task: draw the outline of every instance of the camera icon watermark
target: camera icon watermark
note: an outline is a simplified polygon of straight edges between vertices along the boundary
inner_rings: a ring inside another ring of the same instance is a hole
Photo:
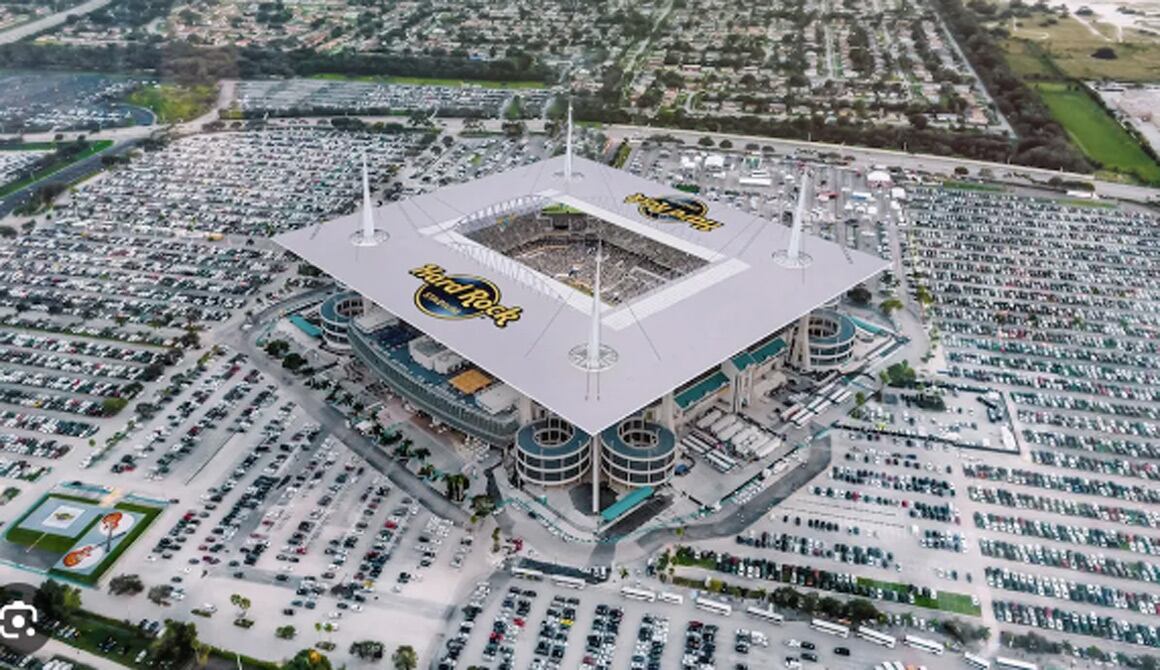
[[[29,655],[41,649],[49,638],[48,632],[44,627],[41,614],[35,605],[37,588],[29,584],[21,583],[9,583],[0,588],[0,644],[22,655]]]

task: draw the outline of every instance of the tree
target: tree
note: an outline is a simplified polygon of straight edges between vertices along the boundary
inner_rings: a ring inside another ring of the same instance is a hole
[[[350,654],[364,660],[380,660],[384,654],[384,645],[380,642],[369,640],[353,642],[350,647]]]
[[[50,579],[42,583],[34,598],[34,605],[42,615],[49,619],[67,623],[81,606],[81,597],[79,589]]]
[[[152,645],[152,658],[156,664],[163,667],[167,666],[180,667],[194,659],[198,652],[199,648],[196,625],[190,622],[179,622],[167,618],[162,633]]]
[[[250,599],[240,594],[235,594],[230,595],[230,603],[239,609],[239,618],[245,618],[247,611],[252,605]]]
[[[883,301],[879,306],[881,311],[888,317],[895,311],[902,309],[903,305],[899,299],[895,298],[890,298]]]
[[[305,649],[298,652],[293,658],[282,665],[282,670],[332,670],[331,663],[327,657],[314,649]]]
[[[315,628],[316,632],[321,633],[325,633],[329,637],[330,634],[334,632],[335,628],[334,624],[328,621],[328,622],[315,623]]]
[[[415,670],[418,664],[418,658],[414,649],[409,645],[400,645],[393,654],[391,660],[396,670]]]
[[[460,473],[446,473],[443,477],[446,487],[446,494],[448,498],[455,502],[462,502],[466,489],[469,485],[470,481],[468,477]]]
[[[128,403],[126,399],[118,397],[111,397],[103,399],[102,403],[102,415],[106,417],[110,417],[115,415],[121,411]]]
[[[854,303],[861,306],[868,305],[873,295],[865,285],[859,284],[847,292],[846,296]]]
[[[289,350],[289,343],[283,340],[273,340],[268,342],[265,348],[266,353],[272,357],[280,358],[286,354]]]
[[[127,574],[114,577],[109,581],[109,592],[113,595],[136,595],[144,590],[144,586],[142,581],[138,575],[134,574]]]
[[[849,601],[845,604],[845,610],[846,618],[850,619],[854,626],[867,622],[876,622],[883,616],[870,601],[860,598],[856,598]]]
[[[166,584],[151,587],[148,592],[147,597],[153,604],[161,605],[168,604],[168,600],[172,593],[172,586]]]
[[[291,352],[284,357],[282,363],[283,368],[293,371],[297,370],[307,363],[307,360],[299,354],[295,352]]]
[[[707,136],[703,136],[698,140],[698,144],[703,147],[710,147],[715,145],[714,141],[711,137]]]
[[[474,515],[482,517],[489,515],[495,510],[495,501],[489,496],[485,494],[473,496],[471,503],[471,508]]]

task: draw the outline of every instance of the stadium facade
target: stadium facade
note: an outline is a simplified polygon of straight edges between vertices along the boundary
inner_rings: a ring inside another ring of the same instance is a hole
[[[322,305],[324,339],[333,349],[351,352],[409,404],[461,432],[506,450],[513,472],[524,485],[555,486],[602,481],[618,488],[656,487],[670,481],[677,463],[680,431],[713,407],[739,410],[767,391],[790,356],[801,353],[801,366],[833,367],[848,359],[852,344],[849,318],[823,306],[886,268],[883,260],[802,233],[804,192],[790,228],[568,154],[387,205],[371,215],[367,194],[359,226],[358,214],[280,236],[277,242],[349,288]]]

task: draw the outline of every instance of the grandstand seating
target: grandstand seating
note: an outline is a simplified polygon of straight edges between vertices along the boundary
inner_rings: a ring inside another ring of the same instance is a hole
[[[476,228],[464,233],[473,241],[516,260],[542,274],[589,293],[594,277],[597,244],[601,241],[605,259],[602,265],[602,292],[607,303],[614,305],[646,293],[705,265],[705,260],[628,230],[585,214],[548,214],[536,213],[498,217],[493,225]]]

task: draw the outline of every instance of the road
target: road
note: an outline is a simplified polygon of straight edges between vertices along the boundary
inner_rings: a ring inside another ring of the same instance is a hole
[[[4,217],[28,201],[35,193],[39,187],[53,183],[71,184],[90,174],[97,172],[100,168],[99,163],[104,155],[120,155],[129,151],[137,144],[137,140],[131,139],[116,143],[112,146],[98,153],[76,162],[49,176],[34,182],[21,189],[6,196],[0,197],[0,218]]]
[[[709,135],[716,139],[728,138],[736,144],[753,142],[771,146],[784,153],[799,150],[831,151],[856,157],[856,167],[864,168],[875,163],[897,165],[905,169],[952,174],[957,166],[976,170],[986,168],[1005,181],[1021,181],[1016,177],[1003,177],[1008,173],[1028,176],[1043,181],[1054,177],[1091,183],[1101,197],[1131,200],[1143,202],[1160,196],[1160,189],[1096,180],[1092,175],[1036,168],[962,158],[912,153],[908,152],[759,136],[715,133],[645,126],[609,125],[603,131],[614,143],[622,140],[663,134],[678,138],[693,146],[702,137]],[[1025,185],[1034,185],[1028,180]]]
[[[4,31],[0,33],[0,44],[13,43],[64,23],[69,16],[80,16],[104,7],[109,4],[112,0],[89,0],[82,4]]]

